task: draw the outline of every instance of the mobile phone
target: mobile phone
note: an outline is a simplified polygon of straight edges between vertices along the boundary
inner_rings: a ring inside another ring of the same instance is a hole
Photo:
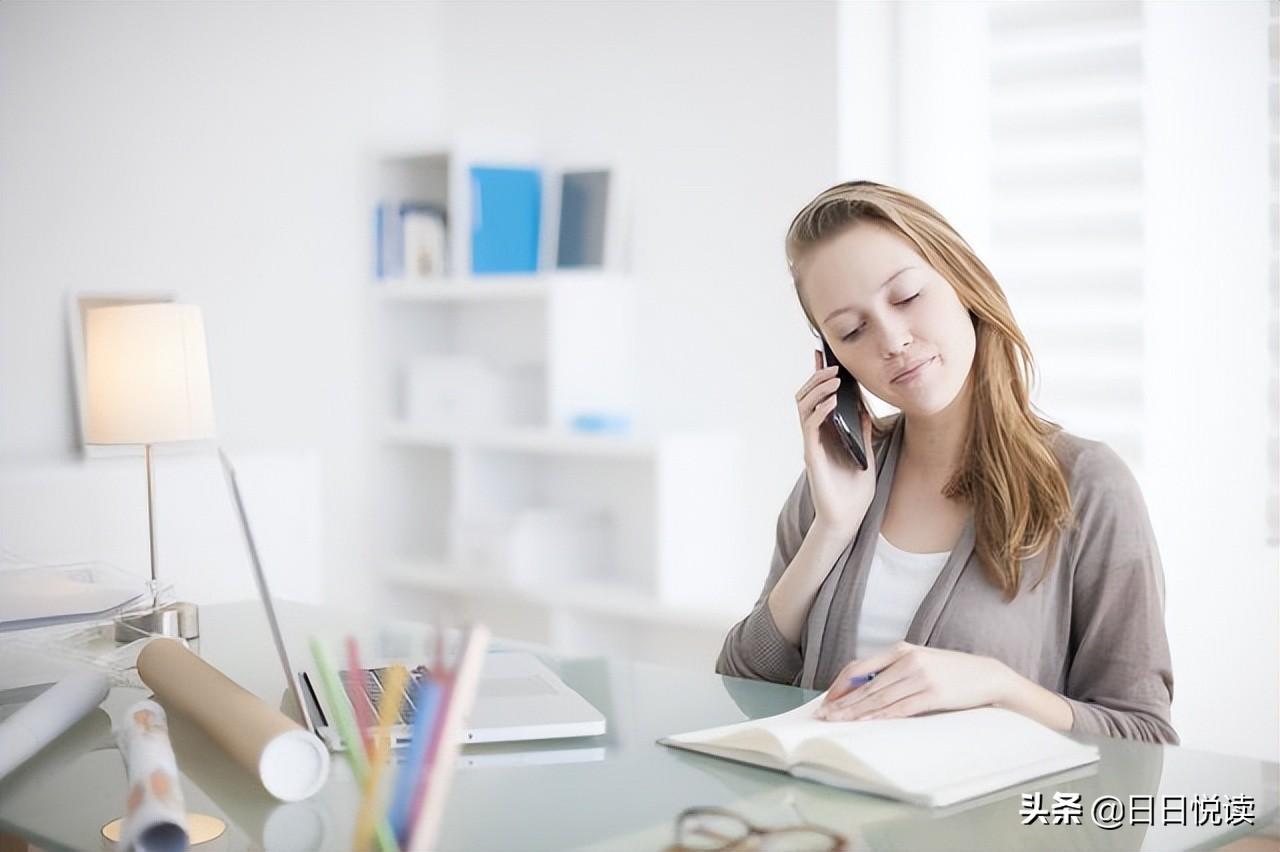
[[[823,344],[825,366],[838,365],[837,376],[841,380],[836,392],[836,404],[829,417],[841,442],[859,467],[865,470],[868,466],[866,450],[864,446],[860,415],[862,404],[860,389],[856,380],[848,370],[839,363],[831,349],[824,339]]]

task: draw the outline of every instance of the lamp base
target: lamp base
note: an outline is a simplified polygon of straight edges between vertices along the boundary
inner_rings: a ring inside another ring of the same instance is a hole
[[[195,604],[187,602],[174,602],[142,612],[119,616],[115,620],[114,634],[116,642],[123,643],[132,642],[148,636],[161,636],[185,639],[193,639],[199,637],[199,626],[198,609]]]
[[[223,820],[210,815],[188,812],[187,817],[187,828],[190,845],[194,846],[217,839],[225,832],[226,824]],[[118,818],[102,826],[101,833],[104,838],[114,844],[119,842],[123,825],[123,818]]]

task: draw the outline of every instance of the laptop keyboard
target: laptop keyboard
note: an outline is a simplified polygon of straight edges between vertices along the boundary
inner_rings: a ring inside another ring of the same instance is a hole
[[[384,684],[390,675],[390,669],[384,667],[357,671],[344,670],[339,673],[340,679],[353,705],[359,704],[367,708],[369,717],[377,720],[378,708],[384,694]],[[411,725],[417,709],[413,701],[413,696],[416,692],[416,684],[429,675],[429,671],[423,666],[419,666],[409,672],[410,677],[409,688],[400,705],[400,713],[393,724]]]

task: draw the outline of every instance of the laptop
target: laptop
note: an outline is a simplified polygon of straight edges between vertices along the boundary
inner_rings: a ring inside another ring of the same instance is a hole
[[[492,743],[603,735],[606,731],[606,717],[567,685],[534,655],[526,652],[491,650],[486,655],[471,713],[467,716],[463,743]],[[317,677],[306,667],[294,664],[283,636],[242,501],[235,471],[221,448],[219,454],[228,477],[241,524],[248,546],[255,578],[279,658],[288,683],[308,727],[334,751],[344,748],[324,689],[317,689]],[[369,667],[356,672],[343,670],[339,675],[351,701],[367,701],[373,709],[368,718],[375,718],[387,666],[374,661]],[[405,745],[410,741],[413,716],[416,709],[407,695],[400,716],[391,730],[396,746]],[[426,666],[413,667],[410,675],[416,680],[429,675]]]

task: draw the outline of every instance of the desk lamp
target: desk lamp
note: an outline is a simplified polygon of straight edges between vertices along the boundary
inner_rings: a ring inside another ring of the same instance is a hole
[[[116,640],[128,642],[148,634],[193,638],[199,634],[198,611],[193,603],[172,603],[160,607],[156,549],[155,494],[152,452],[154,444],[210,440],[215,434],[205,338],[199,307],[174,303],[157,303],[96,308],[87,312],[85,337],[87,401],[86,443],[143,445],[146,463],[149,525],[151,608],[119,617],[116,622]]]

